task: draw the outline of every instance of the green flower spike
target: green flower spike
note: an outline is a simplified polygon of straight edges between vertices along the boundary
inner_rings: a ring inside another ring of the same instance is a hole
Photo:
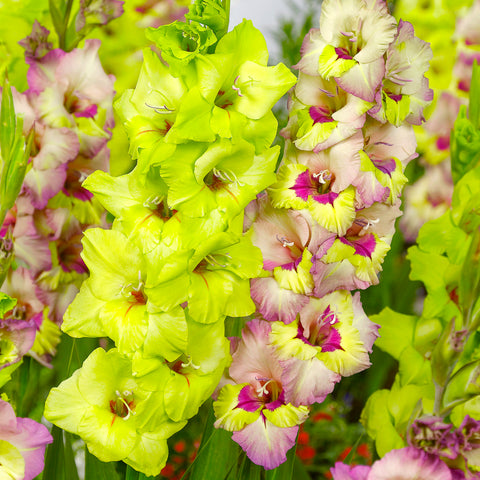
[[[186,324],[183,310],[177,304],[171,305],[168,312],[154,304],[146,293],[145,284],[147,276],[147,263],[140,249],[120,231],[97,229],[86,230],[83,242],[84,247],[82,257],[90,270],[90,278],[84,282],[77,296],[67,309],[62,326],[63,331],[74,337],[91,337],[108,336],[112,338],[121,353],[128,353],[141,349],[147,336],[153,335],[157,343],[157,353],[169,359],[174,358],[185,349],[186,341]]]
[[[139,377],[132,369],[132,362],[115,349],[106,352],[98,347],[85,361],[82,367],[58,387],[51,390],[45,405],[45,417],[51,422],[63,429],[80,436],[85,442],[90,452],[104,462],[121,460],[147,475],[157,476],[165,465],[168,455],[167,439],[182,428],[187,422],[174,422],[166,415],[163,397],[165,387],[169,378],[169,370],[166,365],[158,365],[155,371],[144,377]]]

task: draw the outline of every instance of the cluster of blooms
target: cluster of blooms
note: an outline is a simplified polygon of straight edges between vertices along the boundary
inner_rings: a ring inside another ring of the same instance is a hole
[[[84,48],[67,53],[60,49],[52,49],[47,41],[48,31],[36,23],[32,35],[23,42],[29,67],[28,75],[29,89],[23,93],[12,90],[16,114],[22,116],[25,135],[34,128],[34,135],[30,161],[21,191],[14,206],[8,213],[0,231],[1,237],[13,239],[14,261],[1,290],[17,300],[15,307],[5,315],[1,325],[2,337],[9,345],[2,349],[1,368],[16,362],[27,352],[46,365],[54,352],[60,336],[59,326],[66,308],[78,291],[78,287],[86,274],[86,267],[80,256],[82,230],[88,225],[101,223],[103,209],[81,185],[85,177],[94,170],[108,168],[109,154],[107,146],[113,121],[113,78],[106,75],[98,58],[99,41],[87,41]]]
[[[115,218],[111,229],[92,228],[84,233],[82,257],[91,274],[65,313],[62,330],[75,337],[110,337],[116,348],[95,350],[74,375],[52,390],[46,402],[45,417],[53,423],[84,438],[89,450],[102,461],[121,460],[148,475],[157,475],[165,465],[168,453],[166,439],[183,427],[215,389],[230,359],[228,342],[224,336],[225,316],[240,317],[251,315],[256,308],[250,297],[249,280],[262,272],[261,252],[243,232],[244,207],[262,190],[272,184],[279,147],[270,148],[278,126],[270,108],[293,86],[296,77],[282,64],[268,68],[268,53],[263,35],[246,20],[226,34],[226,15],[219,2],[194,2],[187,16],[191,23],[178,22],[146,31],[161,52],[161,58],[150,49],[144,50],[144,61],[136,89],[125,91],[117,106],[130,140],[130,154],[138,162],[133,172],[116,178],[97,170],[83,184]]]
[[[421,161],[425,169],[424,175],[412,185],[405,188],[405,214],[399,223],[406,240],[414,242],[420,228],[425,222],[438,218],[448,210],[451,204],[453,189],[453,183],[450,170],[450,135],[461,106],[467,104],[472,74],[472,66],[474,62],[480,63],[480,53],[478,49],[480,38],[477,27],[480,20],[480,2],[476,0],[471,8],[457,19],[456,27],[449,50],[455,61],[452,69],[448,71],[449,84],[447,88],[439,90],[434,111],[419,134],[419,149],[422,155]],[[430,35],[434,36],[434,32],[428,32],[426,39]]]
[[[261,317],[248,322],[240,340],[232,341],[232,364],[214,406],[217,418],[216,426],[234,432],[232,437],[245,451],[252,461],[270,470],[286,460],[286,451],[294,445],[299,425],[307,418],[310,404],[324,400],[340,379],[368,368],[370,348],[377,337],[377,326],[368,319],[362,309],[359,292],[352,296],[351,291],[378,283],[378,274],[393,234],[395,219],[400,215],[399,196],[406,179],[403,172],[408,161],[415,157],[416,142],[411,124],[420,124],[423,119],[422,110],[434,96],[424,75],[432,54],[428,44],[415,37],[411,23],[395,20],[388,12],[386,3],[380,0],[324,0],[318,29],[312,29],[304,40],[297,84],[289,100],[290,118],[283,134],[287,140],[286,151],[274,184],[248,208],[246,227],[254,244],[262,250],[264,274],[252,281],[251,293]]]
[[[404,480],[413,480],[419,478],[426,480],[469,480],[480,479],[480,473],[469,468],[477,469],[480,464],[479,456],[480,450],[480,422],[466,416],[461,425],[455,430],[452,424],[444,423],[440,417],[424,417],[415,421],[410,428],[408,435],[409,446],[398,450],[392,450],[371,466],[349,466],[338,462],[331,470],[334,480],[395,480],[400,478]]]

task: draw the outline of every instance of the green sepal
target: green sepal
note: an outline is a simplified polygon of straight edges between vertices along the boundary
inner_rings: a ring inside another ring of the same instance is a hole
[[[157,28],[148,28],[146,31],[146,37],[156,45],[161,51],[162,58],[166,61],[170,68],[171,74],[177,77],[180,76],[188,63],[192,61],[199,55],[207,53],[208,49],[218,41],[213,31],[207,26],[203,26],[197,23],[187,23],[176,21],[167,25],[163,25]]]
[[[197,22],[210,27],[219,39],[224,35],[228,27],[228,18],[220,0],[195,0],[189,7],[189,11],[185,14],[185,18],[190,21]]]
[[[463,104],[460,109],[451,134],[450,150],[451,154],[451,163],[452,177],[455,184],[469,171],[478,166],[480,159],[480,131],[467,116],[467,107]]]
[[[480,197],[478,193],[480,190],[480,166],[465,174],[455,187],[452,198],[452,218],[454,223],[468,233],[475,231],[480,225]]]
[[[446,409],[450,409],[459,404],[467,401],[480,394],[480,360],[475,360],[463,366],[451,377],[446,386],[442,399],[442,406]]]

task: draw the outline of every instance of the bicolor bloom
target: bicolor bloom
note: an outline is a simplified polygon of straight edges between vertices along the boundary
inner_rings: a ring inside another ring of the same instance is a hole
[[[327,80],[300,72],[298,82],[289,101],[289,108],[290,116],[288,124],[281,132],[284,137],[293,141],[296,147],[302,150],[317,152],[330,147],[352,136],[364,125],[367,112],[374,104],[363,100],[340,89],[333,80]]]
[[[113,86],[114,80],[113,76],[106,75],[100,62],[98,55],[100,40],[86,40],[84,47],[75,49],[67,53],[60,49],[54,49],[40,59],[26,58],[30,66],[27,76],[29,88],[26,93],[35,111],[38,120],[43,124],[52,128],[68,127],[78,135],[80,146],[79,153],[85,157],[94,158],[106,145],[111,136],[110,129],[114,126],[112,102],[114,94]]]
[[[44,467],[44,458],[46,445],[52,443],[53,439],[45,426],[40,424],[29,418],[20,418],[16,417],[12,407],[8,402],[0,399],[0,444],[2,451],[2,459],[0,467],[0,474],[4,479],[21,480],[32,480],[41,473]]]
[[[391,238],[394,232],[394,221],[401,213],[398,202],[393,206],[377,203],[366,209],[357,211],[355,220],[344,236],[335,238],[326,252],[320,250],[313,260],[313,267],[311,272],[315,281],[314,295],[320,298],[324,295],[338,289],[354,290],[358,288],[364,289],[373,284],[378,284],[377,274],[382,270],[381,265],[386,254],[390,248]]]
[[[355,189],[352,185],[353,180],[360,174],[360,151],[364,144],[362,134],[359,132],[348,139],[318,153],[309,153],[298,150],[291,144],[288,145],[284,164],[277,173],[277,182],[270,187],[269,194],[273,205],[277,208],[283,208],[306,209],[317,223],[331,232],[343,235],[350,226],[355,216]]]
[[[276,355],[274,347],[269,344],[270,325],[267,321],[253,320],[247,324],[242,333],[242,337],[233,354],[233,361],[228,373],[234,384],[228,383],[220,391],[218,398],[214,403],[214,408],[217,419],[214,426],[234,432],[231,438],[238,443],[253,462],[267,469],[273,469],[286,460],[286,452],[295,444],[298,427],[308,416],[308,408],[304,406],[296,406],[286,401],[286,392],[282,382],[283,368]]]
[[[302,58],[297,67],[302,71],[311,75],[320,75],[325,79],[334,78],[342,89],[354,95],[367,101],[372,101],[376,90],[381,83],[385,70],[383,55],[394,38],[396,31],[396,21],[388,12],[386,2],[379,0],[328,0],[323,3],[320,19],[320,29],[312,29],[305,39],[302,48]]]
[[[90,354],[81,368],[75,371],[73,375],[51,391],[45,405],[45,418],[65,430],[80,436],[85,442],[90,452],[105,462],[121,460],[147,475],[157,475],[164,466],[168,456],[167,438],[181,429],[187,422],[174,422],[166,415],[163,396],[165,386],[169,377],[169,370],[166,365],[158,366],[154,371],[142,376],[132,369],[132,361],[114,349],[108,351],[98,348]]]
[[[363,311],[358,291],[353,297],[348,291],[339,290],[320,298],[310,298],[309,302],[300,312],[297,319],[288,326],[279,321],[272,324],[272,332],[270,336],[272,343],[277,349],[279,357],[283,359],[296,358],[306,361],[313,361],[311,368],[321,368],[322,364],[332,371],[342,376],[349,376],[359,372],[369,367],[370,363],[368,355],[377,336],[378,325],[372,323]]]
[[[416,147],[415,135],[411,126],[407,125],[395,127],[387,123],[383,124],[371,119],[365,125],[363,130],[365,141],[363,148],[359,155],[361,160],[360,165],[360,173],[352,182],[356,189],[356,208],[359,209],[371,206],[375,202],[387,202],[391,204],[396,202],[407,180],[403,172],[406,166],[410,161],[418,156],[415,151]]]
[[[423,110],[433,99],[433,91],[428,86],[428,80],[424,75],[428,68],[433,55],[429,44],[415,36],[413,26],[408,22],[400,20],[397,33],[394,40],[389,46],[386,52],[386,70],[381,89],[376,93],[375,98],[377,105],[370,110],[369,114],[378,120],[383,122],[388,121],[397,127],[405,122],[416,125],[420,125],[424,121]]]
[[[315,223],[307,212],[303,212],[273,208],[267,197],[257,199],[256,203],[258,210],[250,232],[253,244],[260,248],[263,258],[263,268],[268,276],[252,280],[251,289],[251,295],[257,306],[258,311],[268,320],[281,320],[288,323],[294,320],[297,314],[308,301],[308,296],[312,294],[315,285],[311,272],[314,255],[324,255],[334,240],[335,236]]]

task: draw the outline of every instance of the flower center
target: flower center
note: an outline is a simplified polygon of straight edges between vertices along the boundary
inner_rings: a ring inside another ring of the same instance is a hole
[[[147,297],[144,292],[144,283],[142,278],[142,274],[139,270],[138,275],[138,283],[136,286],[132,283],[127,284],[122,287],[121,291],[121,295],[125,297],[130,303],[137,304],[145,305],[147,302]]]
[[[259,382],[259,386],[256,390],[256,393],[259,399],[264,403],[269,403],[273,402],[277,400],[281,392],[282,388],[280,384],[276,380],[267,378],[257,378],[255,379]]]
[[[133,392],[127,390],[121,393],[118,389],[115,393],[116,398],[109,402],[110,411],[115,415],[122,418],[124,420],[128,420],[131,415],[135,415],[136,413],[134,410],[136,405],[134,399]]]

